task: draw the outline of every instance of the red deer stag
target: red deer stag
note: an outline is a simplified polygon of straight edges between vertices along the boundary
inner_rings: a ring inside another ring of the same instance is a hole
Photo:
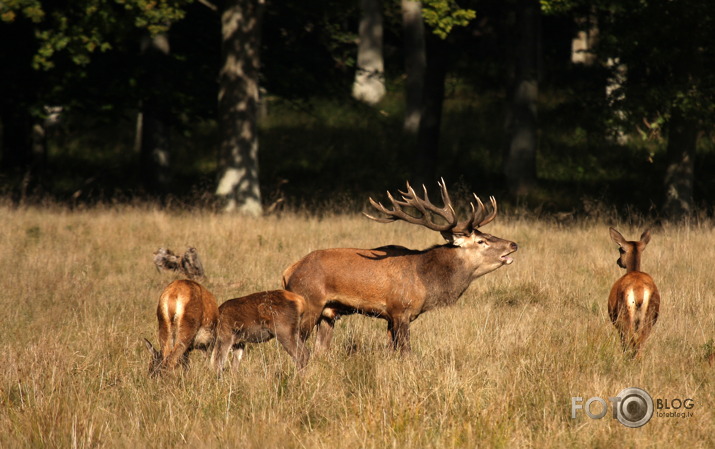
[[[611,320],[619,332],[624,351],[639,357],[643,346],[658,318],[660,302],[660,294],[651,276],[644,272],[640,271],[641,258],[642,254],[650,240],[650,234],[648,230],[642,233],[639,241],[627,241],[615,228],[610,228],[610,235],[613,241],[619,245],[620,256],[617,261],[618,266],[627,270],[626,274],[616,281],[611,290],[608,302],[608,311]]]
[[[368,218],[383,223],[402,220],[440,232],[448,243],[423,250],[414,250],[392,245],[371,249],[327,249],[314,251],[285,270],[283,274],[284,288],[302,295],[306,300],[306,310],[301,327],[302,338],[306,338],[314,326],[318,325],[317,351],[327,349],[332,338],[334,323],[339,316],[355,313],[386,319],[392,346],[406,352],[410,351],[409,324],[422,313],[435,308],[455,303],[473,280],[513,261],[509,255],[518,249],[516,243],[480,232],[479,228],[492,221],[497,213],[496,200],[491,196],[492,211],[488,214],[484,205],[475,194],[470,214],[464,221],[458,221],[443,179],[440,186],[443,207],[437,207],[428,199],[427,190],[423,185],[424,196],[420,197],[407,182],[407,192],[400,192],[402,199],[396,199],[388,192],[393,208],[389,209],[370,198],[370,204],[387,217],[378,218],[365,214]],[[403,207],[413,207],[419,214],[413,215],[406,212]],[[433,214],[440,216],[445,223],[435,222]]]
[[[172,370],[180,363],[187,368],[189,352],[194,349],[207,349],[213,344],[215,337],[215,328],[218,316],[218,305],[214,295],[197,282],[189,280],[176,280],[168,285],[161,294],[157,308],[158,330],[160,352],[155,349],[149,341],[145,339],[146,346],[152,355],[149,371],[150,376],[155,376],[166,370]]]
[[[261,343],[270,340],[275,337],[294,360],[298,368],[302,369],[308,361],[308,354],[299,333],[300,321],[304,311],[305,301],[300,295],[284,290],[278,290],[251,294],[244,297],[228,300],[219,307],[219,315],[216,334],[216,340],[211,357],[211,364],[219,376],[229,353],[232,348],[236,348],[238,361],[241,361],[246,342]]]

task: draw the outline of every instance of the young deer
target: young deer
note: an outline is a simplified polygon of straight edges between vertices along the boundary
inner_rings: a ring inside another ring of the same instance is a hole
[[[228,300],[219,307],[219,315],[216,333],[216,340],[211,357],[211,364],[219,376],[231,349],[236,348],[239,364],[242,357],[246,343],[260,343],[268,341],[275,337],[294,360],[298,368],[302,369],[307,363],[309,355],[300,337],[299,327],[306,303],[302,296],[285,290],[277,290],[256,293],[243,297]]]
[[[172,370],[180,363],[186,368],[188,364],[188,353],[195,348],[205,350],[211,347],[215,338],[215,331],[218,315],[218,308],[215,296],[200,284],[190,280],[176,280],[168,285],[161,294],[158,304],[157,311],[159,344],[161,352],[157,351],[148,340],[144,339],[147,348],[152,356],[149,369],[150,376],[155,376],[166,370]]]
[[[643,346],[658,318],[660,302],[660,296],[657,288],[651,276],[644,272],[640,271],[641,256],[650,240],[650,234],[648,230],[643,232],[639,241],[627,241],[615,228],[610,228],[610,235],[613,241],[619,245],[620,256],[616,263],[622,268],[626,268],[626,274],[616,281],[611,290],[608,303],[608,311],[611,320],[619,332],[624,351],[639,357]]]

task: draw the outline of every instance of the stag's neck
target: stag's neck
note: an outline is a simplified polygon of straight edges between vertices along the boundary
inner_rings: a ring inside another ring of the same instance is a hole
[[[464,258],[459,256],[465,249],[449,245],[444,245],[431,248],[424,253],[429,256],[424,259],[420,270],[429,281],[425,283],[430,292],[427,296],[425,303],[424,311],[435,308],[454,304],[462,295],[474,278],[473,273],[477,267],[472,264],[464,263]]]

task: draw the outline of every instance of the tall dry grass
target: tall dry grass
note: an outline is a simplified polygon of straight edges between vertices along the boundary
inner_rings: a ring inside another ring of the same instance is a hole
[[[0,209],[0,312],[0,447],[361,447],[612,447],[715,447],[714,371],[702,359],[715,334],[715,301],[714,297],[715,231],[709,226],[655,228],[642,265],[658,283],[663,298],[661,316],[640,362],[624,358],[605,308],[610,286],[622,273],[615,264],[617,253],[607,234],[607,223],[586,222],[567,227],[501,215],[487,231],[520,243],[515,263],[477,280],[454,306],[425,314],[412,324],[412,355],[400,356],[387,349],[385,322],[355,315],[338,322],[332,351],[313,359],[302,377],[276,342],[251,346],[240,367],[217,381],[201,353],[193,353],[189,372],[156,380],[147,378],[148,356],[140,337],[156,340],[155,306],[160,292],[173,276],[154,270],[151,254],[159,245],[182,251],[187,244],[198,248],[209,278],[206,284],[221,301],[260,290],[279,288],[282,269],[313,249],[332,247],[371,247],[392,243],[421,249],[441,241],[436,233],[403,223],[380,225],[355,215],[314,218],[298,215],[252,219],[206,213],[171,213],[143,207],[111,207],[73,212],[52,208]],[[642,387],[655,398],[694,398],[692,418],[653,418],[645,427],[631,430],[610,417],[593,421],[582,412],[571,420],[571,396],[607,398],[630,386]],[[619,225],[625,236],[636,238],[642,229]]]

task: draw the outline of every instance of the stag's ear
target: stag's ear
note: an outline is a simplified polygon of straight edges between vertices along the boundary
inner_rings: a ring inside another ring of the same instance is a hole
[[[651,238],[649,230],[645,230],[642,234],[640,238],[640,241],[645,244],[647,244],[649,243]]]
[[[441,234],[441,235],[448,243],[452,244],[456,238],[461,236],[461,234],[459,235],[453,233],[449,231],[443,231],[439,233]]]
[[[610,227],[609,230],[610,235],[612,240],[620,246],[623,247],[626,242],[625,238],[615,229],[612,227]]]

